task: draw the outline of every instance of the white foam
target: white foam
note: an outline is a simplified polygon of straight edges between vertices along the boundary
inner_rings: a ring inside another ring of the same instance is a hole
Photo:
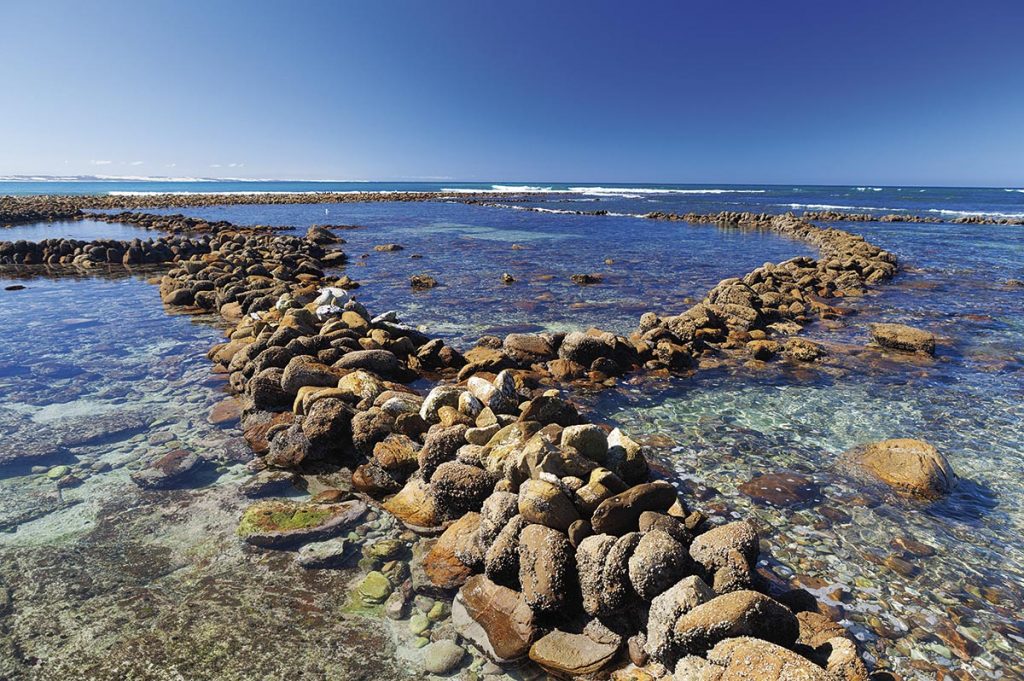
[[[858,191],[873,191],[877,192],[883,190],[883,188],[879,187],[856,187],[854,188]]]
[[[855,210],[882,211],[903,212],[907,209],[878,207],[839,205],[825,204],[812,204],[790,203],[788,204],[777,204],[775,205],[797,209],[822,210]]]
[[[1006,188],[1008,189],[1004,189],[1004,191],[1009,192],[1013,192],[1024,193],[1024,189],[1020,189]]]
[[[924,212],[960,217],[970,217],[975,216],[997,218],[1017,219],[1024,218],[1024,213],[1008,213],[989,211],[970,211],[943,209],[929,209]]]
[[[740,193],[752,193],[756,194],[765,193],[765,189],[724,189],[718,188],[696,189],[662,188],[587,187],[569,187],[568,192],[594,196],[612,196],[626,198],[641,198],[647,195],[710,195]]]

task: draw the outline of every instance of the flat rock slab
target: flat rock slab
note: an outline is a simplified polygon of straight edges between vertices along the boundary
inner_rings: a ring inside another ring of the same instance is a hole
[[[340,535],[361,519],[368,509],[364,502],[356,501],[334,504],[318,504],[281,500],[258,502],[249,507],[243,514],[237,533],[244,542],[266,548],[286,548],[317,541],[322,541]]]
[[[898,350],[906,352],[918,352],[934,356],[936,341],[935,335],[930,332],[901,324],[877,323],[869,325],[872,339],[877,345],[885,348]]]
[[[794,473],[781,472],[761,475],[755,477],[739,486],[740,491],[758,502],[779,507],[788,507],[800,505],[818,503],[822,500],[820,487],[809,477]]]

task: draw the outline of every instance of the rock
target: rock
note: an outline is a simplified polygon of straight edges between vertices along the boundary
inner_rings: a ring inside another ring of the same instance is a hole
[[[301,425],[301,430],[312,446],[334,452],[341,452],[343,446],[348,439],[355,411],[351,406],[339,399],[331,398],[324,398],[316,401],[302,420]]]
[[[395,424],[395,419],[379,408],[373,407],[365,411],[358,411],[351,419],[351,435],[353,445],[357,453],[368,458],[372,456],[375,446],[391,434]]]
[[[295,395],[304,386],[326,387],[335,387],[343,373],[324,364],[309,356],[299,355],[290,360],[282,373],[281,386],[284,391],[291,395]]]
[[[730,552],[737,551],[750,566],[755,564],[760,550],[758,535],[752,524],[747,521],[736,521],[712,529],[696,537],[689,548],[690,557],[711,571],[728,565]]]
[[[443,510],[448,517],[455,517],[468,511],[479,509],[484,500],[488,497],[493,489],[494,481],[490,474],[478,467],[457,462],[451,461],[439,465],[431,477],[430,482],[433,495],[438,507]]]
[[[383,504],[383,508],[407,524],[415,527],[430,528],[437,526],[440,522],[441,517],[430,491],[429,485],[421,479],[415,477],[410,479],[402,489]]]
[[[577,552],[577,567],[584,611],[593,616],[604,616],[614,614],[636,600],[637,596],[630,583],[628,561],[641,538],[638,533],[633,532],[617,538],[610,535],[594,535],[581,540]]]
[[[410,279],[410,284],[414,290],[424,290],[436,287],[438,284],[437,280],[432,276],[424,274],[415,274]]]
[[[766,361],[771,359],[776,356],[781,349],[778,342],[770,340],[754,340],[746,343],[746,349],[753,358],[762,361]]]
[[[403,250],[403,248],[400,244],[394,243],[387,244],[379,245],[374,246],[374,250],[378,252],[394,252]]]
[[[390,434],[383,440],[374,445],[373,458],[381,468],[387,471],[401,475],[410,473],[418,467],[418,453],[420,446],[407,436],[398,434]]]
[[[805,339],[799,338],[791,338],[786,340],[783,346],[783,354],[787,357],[797,361],[810,362],[819,358],[825,354],[825,350],[821,345]]]
[[[239,485],[239,489],[246,497],[255,498],[274,496],[279,496],[293,488],[298,478],[292,471],[266,470],[257,473]]]
[[[645,534],[654,530],[660,530],[667,533],[674,539],[685,546],[689,546],[693,540],[693,535],[681,519],[666,514],[647,511],[641,513],[638,524],[640,533]]]
[[[185,482],[201,463],[201,459],[195,453],[184,450],[178,449],[167,453],[149,464],[142,470],[132,473],[131,478],[136,484],[145,489],[165,489],[177,486]],[[47,476],[54,477],[64,477],[59,475],[53,476],[53,468]]]
[[[483,502],[480,513],[480,524],[478,541],[484,551],[491,546],[499,533],[517,513],[518,507],[518,495],[508,492],[494,492]]]
[[[714,598],[715,594],[707,584],[697,576],[690,576],[683,579],[653,599],[648,613],[646,650],[653,658],[670,667],[678,656],[679,646],[675,639],[674,628],[680,617],[702,604]]]
[[[595,533],[621,535],[638,529],[639,515],[645,511],[665,512],[676,500],[676,490],[668,483],[661,480],[634,486],[626,491],[602,501],[594,512],[591,522]]]
[[[207,417],[207,421],[211,424],[220,426],[232,424],[238,422],[241,416],[241,406],[237,399],[229,397],[217,402],[211,409]]]
[[[543,525],[533,524],[525,526],[519,537],[519,579],[526,602],[537,612],[554,612],[564,606],[568,597],[568,589],[571,576],[571,566],[574,559],[573,550],[567,538],[563,533]]]
[[[356,523],[365,513],[368,507],[362,502],[354,501],[337,504],[314,504],[290,501],[262,501],[249,506],[243,514],[237,533],[240,538],[247,543],[267,548],[279,548],[328,539],[341,534]]]
[[[534,421],[543,425],[556,424],[563,427],[577,424],[580,420],[579,414],[573,405],[560,398],[552,396],[541,396],[532,400],[520,416],[520,421]]]
[[[572,502],[557,486],[543,480],[535,479],[524,482],[520,487],[518,502],[518,508],[519,512],[527,522],[543,525],[562,532],[567,532],[571,524],[581,518]]]
[[[569,425],[563,429],[561,439],[561,447],[571,447],[587,458],[597,463],[603,464],[607,462],[609,448],[607,434],[599,427],[592,424],[584,424],[580,425]]]
[[[378,571],[372,571],[367,574],[356,588],[356,596],[361,600],[364,605],[381,604],[389,597],[392,591],[392,585],[386,576]]]
[[[362,370],[357,370],[340,377],[337,385],[342,394],[350,396],[349,400],[355,403],[365,400],[373,400],[386,390],[380,378],[369,372]]]
[[[266,457],[266,461],[269,466],[281,468],[296,468],[309,456],[310,444],[304,434],[300,423],[294,423],[285,429],[275,434],[270,441],[269,451]]]
[[[646,481],[649,476],[649,467],[641,445],[630,438],[617,427],[609,434],[607,439],[609,448],[608,455],[609,467],[613,468],[619,477],[628,484],[636,484]]]
[[[819,486],[809,477],[794,473],[784,472],[758,475],[746,482],[739,485],[739,490],[758,502],[779,507],[789,507],[821,501],[821,491]]]
[[[473,574],[472,566],[468,566],[457,557],[456,548],[460,541],[477,530],[480,523],[480,513],[467,513],[450,525],[434,544],[423,561],[423,568],[427,577],[434,586],[444,590],[454,589],[463,585]]]
[[[395,378],[400,377],[401,364],[395,354],[386,350],[363,350],[348,352],[332,366],[339,369],[358,369],[365,370],[386,378]]]
[[[486,548],[484,557],[485,573],[490,579],[499,584],[519,587],[519,578],[520,562],[519,558],[520,534],[528,523],[523,517],[517,514],[513,516],[499,532],[490,546]]]
[[[527,366],[553,359],[556,355],[550,340],[542,335],[513,333],[505,337],[502,346],[504,353],[518,364]]]
[[[581,286],[601,283],[603,278],[600,274],[588,273],[572,274],[570,278],[573,283]]]
[[[725,640],[716,644],[707,654],[707,660],[714,671],[706,678],[737,679],[748,679],[752,681],[829,681],[835,678],[827,674],[825,670],[799,655],[779,645],[756,638],[742,636]]]
[[[420,416],[429,424],[433,424],[439,421],[438,413],[441,407],[447,406],[457,410],[458,407],[461,390],[450,386],[437,386],[429,392],[422,404],[420,411]]]
[[[358,551],[343,536],[323,541],[310,543],[301,547],[297,553],[296,562],[299,566],[309,569],[334,569],[344,567],[348,561],[358,555]]]
[[[881,347],[908,352],[918,352],[934,356],[936,340],[935,335],[927,331],[901,324],[874,323],[870,325],[870,329],[872,340]]]
[[[628,562],[630,582],[638,595],[646,601],[650,601],[675,583],[690,571],[691,561],[685,546],[680,543],[667,533],[661,530],[652,530],[642,536]]]
[[[792,646],[799,633],[798,620],[788,608],[767,596],[751,590],[741,590],[718,596],[696,607],[680,617],[674,627],[673,637],[684,653],[702,654],[723,639],[744,636],[759,638],[785,646]]]
[[[936,499],[946,495],[957,485],[958,478],[946,458],[931,445],[924,441],[904,438],[887,440],[856,448],[843,455],[843,460],[852,462],[902,494],[930,499]]]
[[[553,674],[572,678],[592,674],[599,671],[610,664],[617,654],[621,646],[621,640],[616,637],[608,637],[598,640],[584,634],[575,634],[556,629],[535,642],[529,651],[530,659]]]
[[[459,450],[466,443],[465,434],[468,429],[464,424],[447,427],[435,427],[430,430],[424,440],[424,444],[418,455],[418,461],[421,475],[429,479],[437,468],[443,463],[455,460]]]
[[[423,649],[424,659],[424,668],[428,673],[446,675],[457,669],[465,654],[465,650],[453,641],[449,640],[441,640],[429,644]]]
[[[459,591],[452,606],[452,622],[457,632],[475,645],[493,661],[500,664],[512,662],[525,657],[538,633],[534,619],[534,614],[521,593],[494,583],[482,575],[476,575],[468,580]]]

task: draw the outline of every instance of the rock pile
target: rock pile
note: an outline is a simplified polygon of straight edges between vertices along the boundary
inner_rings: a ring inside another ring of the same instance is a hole
[[[0,264],[35,265],[43,264],[88,267],[110,264],[126,265],[159,264],[185,259],[209,253],[210,244],[202,239],[185,238],[180,235],[155,239],[126,241],[105,239],[90,241],[62,238],[47,239],[35,242],[21,240],[12,242],[0,242]]]

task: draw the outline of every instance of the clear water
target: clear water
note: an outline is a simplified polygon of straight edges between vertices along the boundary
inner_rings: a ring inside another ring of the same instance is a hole
[[[770,569],[814,588],[877,657],[887,660],[907,678],[935,678],[937,669],[961,670],[977,678],[1023,678],[1019,651],[1024,644],[1024,457],[1024,290],[1005,286],[1005,280],[1024,277],[1024,227],[846,223],[839,225],[899,254],[904,270],[897,280],[850,304],[858,314],[807,331],[832,350],[826,368],[763,367],[709,371],[683,381],[634,384],[586,400],[594,415],[650,439],[662,464],[710,489],[694,504],[716,514],[756,516],[773,547]],[[221,649],[208,655],[225,669],[257,668],[273,675],[273,657],[284,655],[313,675],[329,667],[303,646],[273,638],[249,606],[271,608],[289,630],[334,639],[342,661],[371,653],[377,678],[391,678],[389,637],[369,624],[352,628],[321,616],[344,577],[325,575],[321,584],[307,584],[283,561],[246,555],[231,536],[242,501],[233,484],[244,474],[233,460],[238,432],[208,425],[205,413],[224,395],[203,354],[220,335],[212,320],[166,315],[153,286],[140,277],[33,278],[9,271],[0,275],[29,288],[0,295],[0,427],[7,436],[81,428],[80,416],[141,412],[153,422],[146,433],[67,451],[46,462],[88,466],[105,460],[113,469],[85,475],[85,484],[60,492],[26,460],[0,466],[0,521],[18,528],[0,536],[0,586],[10,591],[15,607],[0,638],[12,658],[87,663],[114,678],[112,658],[148,679],[172,668],[188,678],[207,678],[208,668],[189,665],[172,640],[209,650],[222,637]],[[626,218],[560,215],[445,203],[224,206],[180,211],[245,224],[359,224],[364,228],[342,232],[351,261],[342,271],[364,284],[357,294],[374,310],[388,309],[464,345],[484,332],[595,325],[628,332],[642,311],[676,312],[721,278],[809,251],[802,244],[772,236]],[[1024,193],[994,190],[917,190],[792,187],[759,194],[550,195],[539,207],[630,212],[736,209],[765,210],[784,193],[815,193],[811,204],[888,207],[905,207],[923,215],[926,210],[1024,212]],[[949,499],[928,506],[901,501],[855,477],[839,463],[838,454],[856,444],[893,436],[924,437],[945,452],[964,481]],[[141,494],[126,477],[141,458],[180,444],[206,452],[211,460],[192,490]],[[934,330],[942,338],[936,360],[909,361],[864,350],[868,321],[902,321]],[[740,492],[738,487],[760,473],[798,473],[817,485],[818,494],[793,506],[766,506]],[[935,548],[934,557],[909,557],[892,543],[909,537]],[[410,292],[407,276],[422,272],[434,275],[444,286],[422,293]],[[605,283],[581,289],[567,280],[575,272],[602,272]],[[146,655],[159,661],[144,675],[126,657]],[[188,608],[199,608],[210,625],[191,628]],[[406,250],[379,254],[374,244],[401,243]],[[75,554],[89,557],[74,571],[62,568]],[[519,280],[508,286],[498,280],[506,270]],[[43,238],[54,225],[28,227]],[[45,620],[51,636],[33,635]],[[890,561],[906,557],[911,570]]]

